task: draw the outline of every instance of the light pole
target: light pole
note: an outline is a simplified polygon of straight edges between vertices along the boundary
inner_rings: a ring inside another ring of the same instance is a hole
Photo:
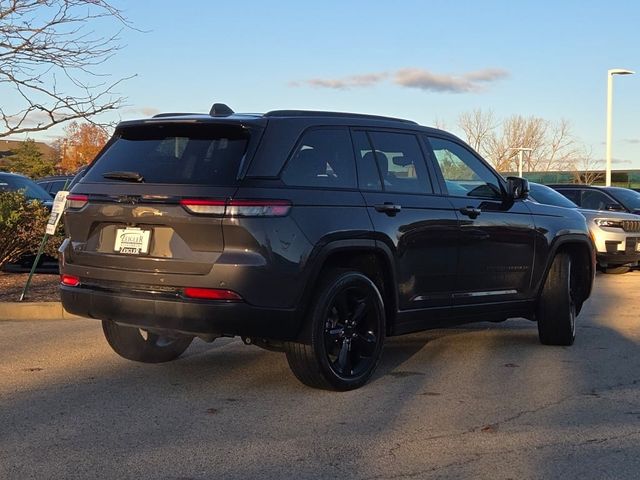
[[[611,69],[607,71],[607,101],[606,124],[606,175],[605,186],[611,186],[612,143],[612,113],[613,91],[613,75],[623,75],[634,74],[634,71],[623,69]]]
[[[527,147],[510,147],[510,150],[514,150],[518,151],[518,158],[519,162],[518,175],[520,177],[522,177],[523,173],[523,155],[522,155],[524,151],[530,152],[534,149]]]

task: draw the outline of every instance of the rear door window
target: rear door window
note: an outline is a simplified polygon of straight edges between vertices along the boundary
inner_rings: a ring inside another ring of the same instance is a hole
[[[126,127],[119,132],[113,142],[88,171],[83,180],[90,182],[113,182],[118,180],[108,179],[102,176],[109,172],[134,172],[142,176],[145,183],[193,184],[227,186],[235,184],[250,137],[249,131],[239,125],[230,125],[163,124]]]
[[[356,176],[352,145],[348,128],[319,128],[305,132],[292,155],[283,170],[281,178],[286,185],[295,186],[333,188],[356,188]]]
[[[384,191],[403,193],[433,193],[432,185],[429,178],[425,161],[418,139],[415,135],[402,133],[373,131],[368,133],[373,147],[373,152],[363,152],[363,163],[371,163],[374,158],[383,186]]]

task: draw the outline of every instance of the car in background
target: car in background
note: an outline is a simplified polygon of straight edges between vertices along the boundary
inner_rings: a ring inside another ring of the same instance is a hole
[[[51,210],[53,203],[53,199],[51,195],[38,184],[25,176],[17,174],[5,172],[0,172],[0,192],[11,191],[22,191],[27,199],[42,202],[48,210]],[[31,267],[36,257],[33,253],[23,256],[14,263],[5,266],[5,271],[28,271]],[[38,268],[38,272],[57,272],[57,260],[44,254],[39,261]]]
[[[580,207],[585,209],[596,210],[617,211],[635,214],[640,214],[640,193],[628,188],[618,187],[610,187],[587,185],[561,184],[550,184],[548,186],[556,190]]]
[[[0,172],[0,192],[7,191],[23,191],[25,197],[31,200],[36,200],[41,202],[49,209],[51,209],[53,202],[53,197],[42,187],[27,177],[17,174],[5,172]]]
[[[70,185],[75,175],[61,175],[59,176],[50,176],[41,178],[35,181],[39,185],[45,190],[54,198],[58,191],[62,190]]]
[[[640,261],[640,216],[622,212],[594,210],[580,208],[573,202],[555,190],[547,186],[531,182],[529,198],[539,203],[565,208],[576,209],[585,216],[593,240],[597,251],[596,256],[598,265],[605,273],[626,273],[632,267],[638,266]]]

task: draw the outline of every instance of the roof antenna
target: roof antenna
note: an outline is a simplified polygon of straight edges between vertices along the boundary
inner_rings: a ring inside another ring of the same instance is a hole
[[[211,116],[218,117],[223,117],[232,115],[235,112],[225,104],[221,103],[214,103],[209,113]]]

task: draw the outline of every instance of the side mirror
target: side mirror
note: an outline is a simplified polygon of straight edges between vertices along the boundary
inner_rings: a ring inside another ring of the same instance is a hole
[[[507,177],[508,195],[511,200],[525,199],[528,197],[530,189],[528,180],[520,177]]]
[[[610,211],[624,211],[624,207],[621,205],[617,203],[610,203],[605,205],[605,210]]]

